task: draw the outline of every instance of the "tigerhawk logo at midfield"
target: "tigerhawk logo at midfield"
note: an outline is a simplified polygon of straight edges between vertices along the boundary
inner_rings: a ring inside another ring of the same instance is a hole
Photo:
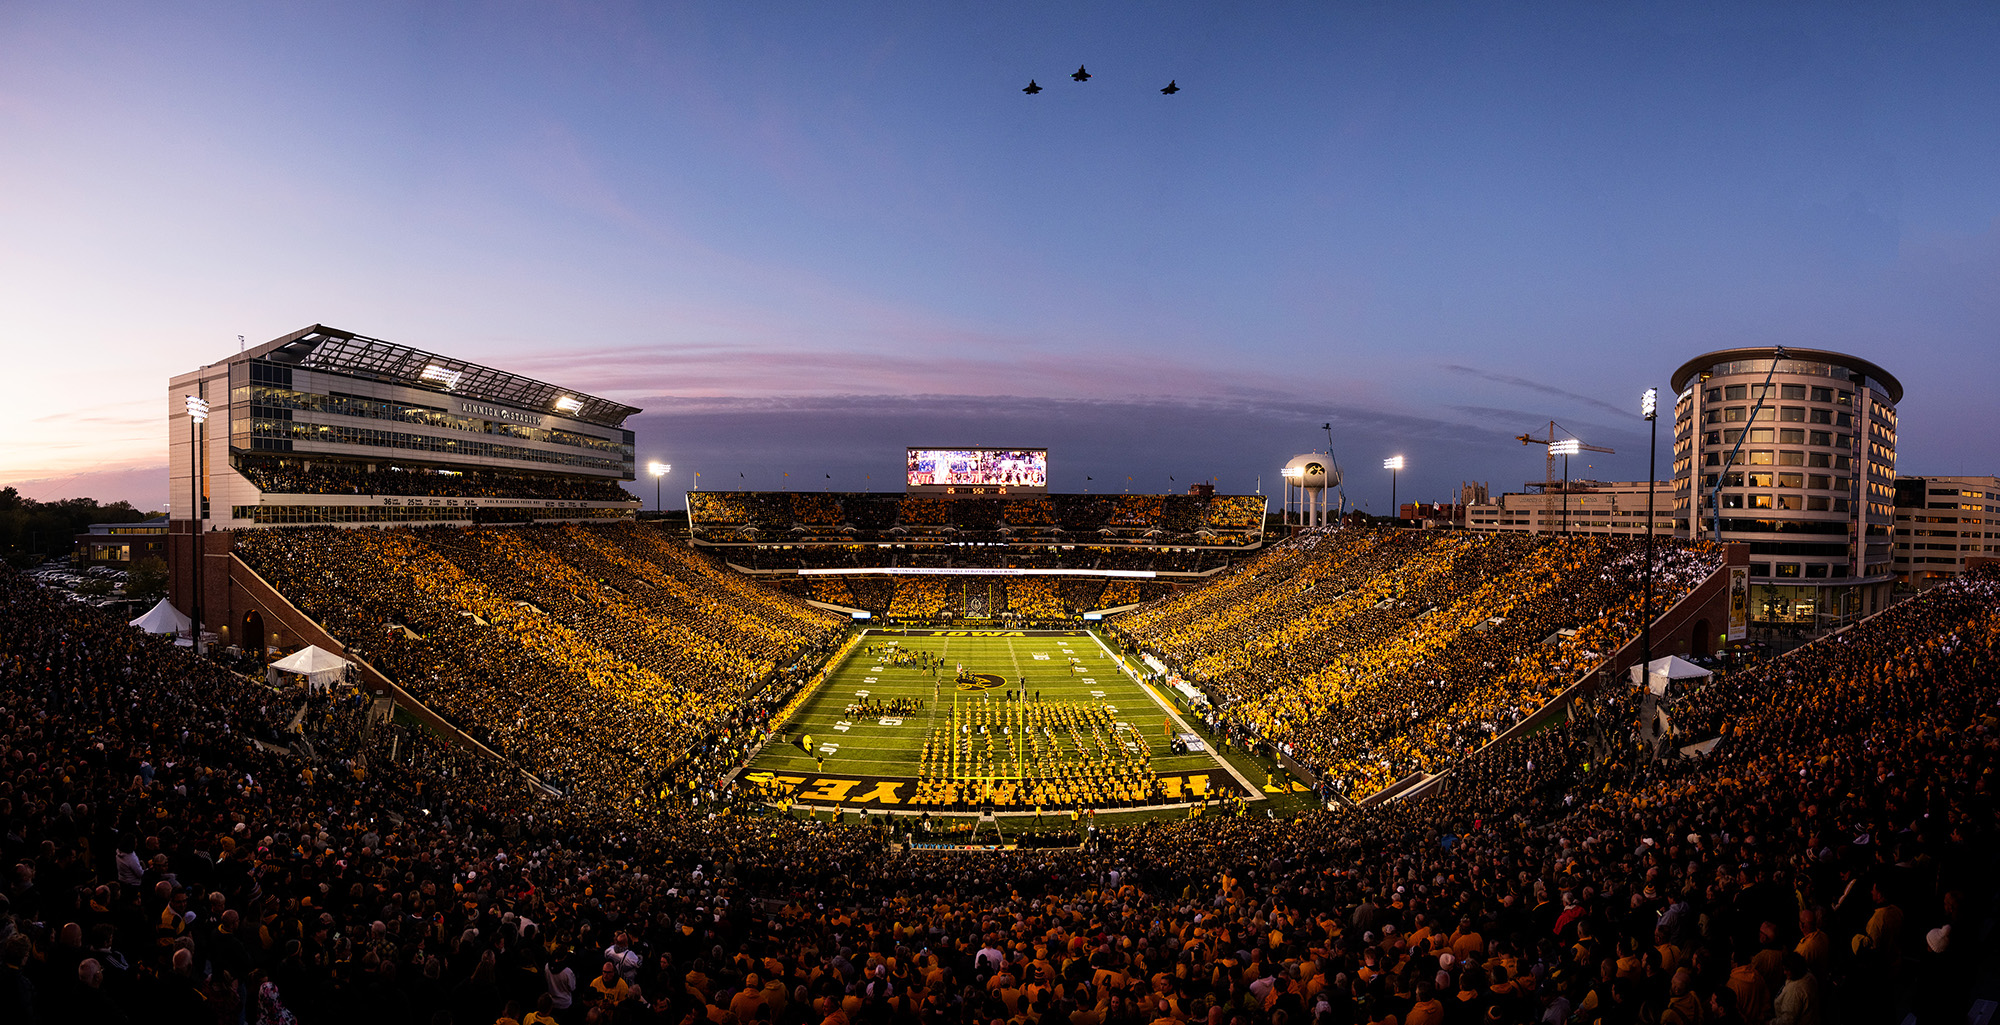
[[[998,675],[982,673],[968,674],[968,678],[959,681],[956,686],[959,691],[981,691],[1005,686],[1005,680]]]

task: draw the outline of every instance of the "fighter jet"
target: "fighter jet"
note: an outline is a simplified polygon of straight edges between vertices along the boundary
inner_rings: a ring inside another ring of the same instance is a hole
[[[1032,79],[1028,86],[1022,89],[1023,92],[1030,95],[1038,94],[1043,89]]]
[[[1172,95],[1180,91],[1175,80],[1170,80],[1169,85],[1159,90],[1166,95]]]
[[[1074,81],[1080,82],[1084,82],[1088,80],[1092,77],[1087,71],[1084,66],[1080,65],[1078,70],[1070,76]]]

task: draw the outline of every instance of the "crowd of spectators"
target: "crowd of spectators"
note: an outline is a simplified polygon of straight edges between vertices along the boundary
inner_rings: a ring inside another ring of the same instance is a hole
[[[1678,699],[1677,715],[1714,715],[1724,739],[1706,758],[1647,759],[1632,739],[1629,702],[1614,694],[1533,739],[1477,752],[1430,794],[1378,809],[1308,813],[1283,822],[1252,815],[1097,829],[1085,845],[984,855],[899,848],[885,826],[838,826],[669,806],[640,813],[591,791],[554,801],[412,732],[393,759],[350,699],[295,714],[294,700],[0,571],[0,855],[8,869],[0,912],[0,1020],[12,1022],[587,1022],[1097,1025],[1609,1022],[1740,1023],[1963,1022],[1991,952],[2000,728],[2000,584],[1989,574],[1942,585],[1827,640],[1730,674]],[[317,730],[311,758],[256,739],[297,719]]]
[[[1330,787],[1357,798],[1417,773],[1435,771],[1470,752],[1552,700],[1639,630],[1644,568],[1643,541],[1614,537],[1350,529],[1312,532],[1289,540],[1211,584],[1155,603],[1114,621],[1113,630],[1124,642],[1157,658],[1209,697],[1211,725],[1273,745],[1318,773]],[[1704,542],[1664,540],[1657,545],[1654,574],[1656,615],[1721,566],[1720,551]]]
[[[690,523],[696,540],[713,543],[858,542],[1024,544],[1071,544],[1082,541],[1103,545],[1245,547],[1261,541],[1266,504],[1262,496],[1082,494],[947,498],[927,495],[851,493],[703,491],[689,493]]]
[[[927,568],[974,568],[1140,570],[1186,574],[1213,574],[1243,557],[1242,553],[1216,549],[1087,545],[971,545],[913,542],[896,544],[866,543],[777,544],[716,549],[726,561],[753,570]]]
[[[442,471],[428,468],[362,464],[338,460],[246,456],[236,457],[236,468],[262,492],[289,494],[372,495],[444,498],[511,498],[572,501],[633,502],[637,501],[616,479],[559,474],[516,473],[492,470]]]
[[[968,576],[779,576],[765,578],[765,584],[782,592],[903,621],[943,621],[961,618],[1001,618],[1073,625],[1084,612],[1139,603],[1169,594],[1177,585],[1167,581],[1094,578]]]
[[[661,801],[663,790],[698,782],[746,749],[765,716],[839,639],[841,617],[755,585],[649,526],[629,524],[397,530],[298,528],[246,532],[238,538],[237,555],[360,657],[438,712],[562,790],[584,789],[629,803]]]

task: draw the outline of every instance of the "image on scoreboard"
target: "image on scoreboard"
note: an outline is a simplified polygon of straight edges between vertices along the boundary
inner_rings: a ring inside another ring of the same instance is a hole
[[[910,447],[908,451],[908,485],[914,488],[959,486],[1043,489],[1047,488],[1047,453],[1045,449],[957,448],[922,448]]]

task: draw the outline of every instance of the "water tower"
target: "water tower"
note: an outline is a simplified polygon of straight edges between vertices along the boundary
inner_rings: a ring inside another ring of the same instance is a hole
[[[1342,476],[1329,454],[1310,452],[1292,458],[1280,471],[1285,487],[1282,508],[1286,510],[1288,523],[1294,505],[1295,491],[1300,525],[1308,527],[1323,527],[1329,523],[1328,504],[1330,494],[1339,488]]]

